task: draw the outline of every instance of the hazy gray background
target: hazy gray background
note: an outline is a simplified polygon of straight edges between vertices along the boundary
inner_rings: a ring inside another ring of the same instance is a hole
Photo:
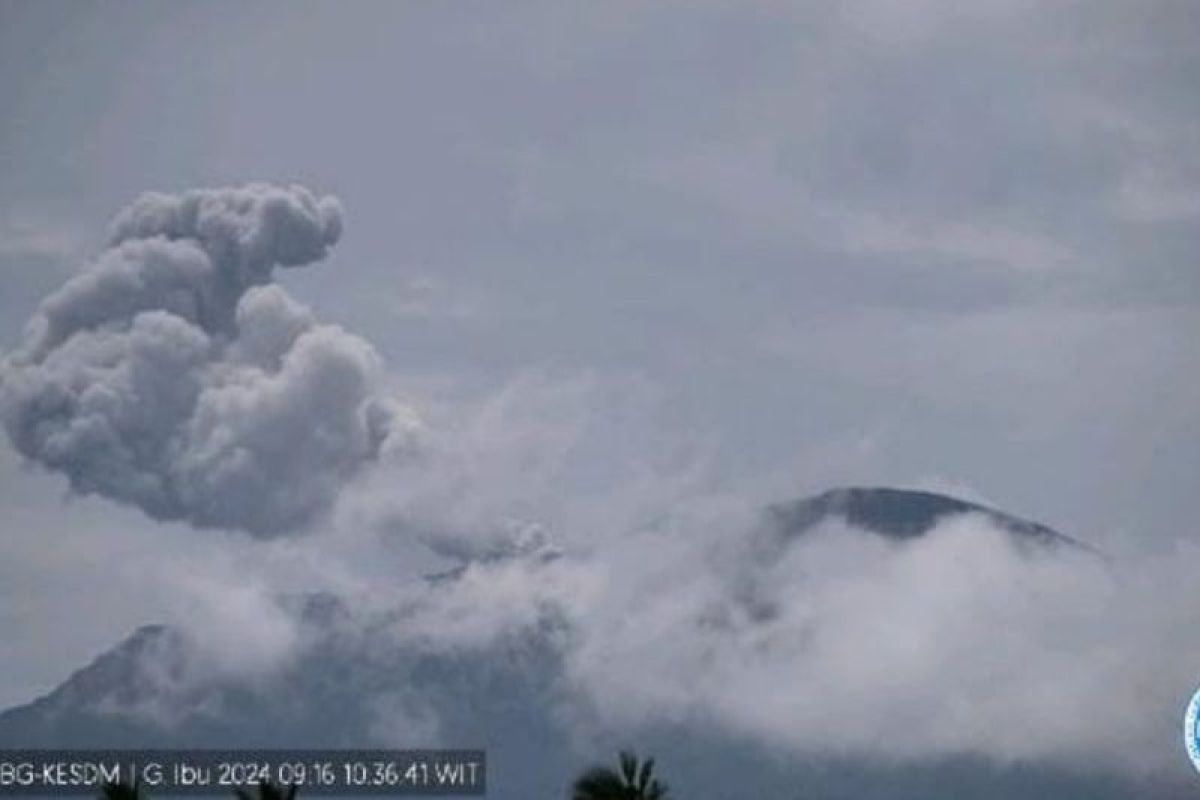
[[[338,195],[346,211],[346,232],[326,265],[279,276],[294,296],[375,344],[397,392],[431,419],[533,374],[645,394],[661,431],[713,454],[718,484],[787,497],[846,482],[930,486],[985,500],[1088,540],[1158,548],[1196,536],[1192,498],[1200,480],[1200,7],[1193,3],[869,2],[846,3],[641,5],[0,3],[0,335],[12,345],[39,301],[103,246],[109,219],[140,193],[271,180]],[[184,613],[190,602],[155,584],[132,589],[99,569],[137,571],[167,557],[197,573],[237,575],[238,535],[195,535],[97,499],[66,498],[62,478],[23,468],[6,442],[0,453],[0,706],[30,698],[137,623]],[[638,447],[641,429],[610,437],[613,449]]]

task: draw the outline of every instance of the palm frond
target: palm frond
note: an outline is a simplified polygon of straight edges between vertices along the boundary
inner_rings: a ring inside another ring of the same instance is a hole
[[[132,784],[121,782],[108,782],[103,785],[102,790],[102,794],[103,800],[145,800],[145,795],[138,780],[135,780]]]
[[[621,751],[619,757],[621,772],[627,786],[635,786],[638,764],[638,760],[633,752]]]
[[[625,791],[625,785],[619,774],[609,768],[597,766],[588,770],[575,781],[572,788],[572,800],[624,800],[626,796]]]
[[[581,775],[572,786],[571,800],[666,800],[668,786],[652,776],[655,763],[653,757],[642,763],[632,751],[621,751],[618,756],[619,770],[601,766],[592,767]]]
[[[637,790],[644,795],[649,785],[654,764],[654,759],[650,758],[643,763],[637,781]]]

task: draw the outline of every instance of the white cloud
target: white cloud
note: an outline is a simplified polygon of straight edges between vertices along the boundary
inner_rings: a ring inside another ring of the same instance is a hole
[[[1063,551],[1032,556],[1015,548],[1004,533],[979,520],[961,519],[903,545],[850,529],[828,529],[795,544],[785,556],[750,577],[777,615],[763,621],[740,615],[722,569],[699,569],[668,542],[638,556],[651,566],[639,572],[624,558],[618,570],[597,565],[612,582],[602,599],[584,611],[582,647],[572,658],[573,677],[612,726],[653,722],[661,716],[710,719],[769,744],[811,754],[841,754],[884,759],[930,759],[968,752],[1002,760],[1101,762],[1148,770],[1172,763],[1180,701],[1192,687],[1200,645],[1190,633],[1200,604],[1183,564],[1195,563],[1195,549],[1183,548],[1171,560],[1109,565],[1091,556]]]
[[[1200,553],[1186,542],[1154,555],[1117,551],[1109,560],[1084,550],[1030,548],[982,517],[955,517],[918,539],[902,543],[831,522],[766,557],[758,545],[760,504],[709,482],[702,462],[661,460],[657,472],[637,468],[655,446],[636,447],[616,459],[608,444],[614,432],[595,417],[638,418],[612,411],[613,401],[574,385],[556,392],[535,382],[479,410],[454,438],[441,440],[450,453],[427,452],[428,486],[375,474],[349,506],[388,528],[387,537],[419,537],[451,557],[476,558],[453,580],[397,586],[387,579],[363,585],[383,603],[394,641],[436,650],[481,652],[524,633],[550,637],[562,654],[568,695],[560,712],[586,735],[587,730],[634,731],[673,720],[705,725],[794,753],[908,761],[972,754],[1003,761],[1098,764],[1139,772],[1174,768],[1179,714],[1200,662],[1200,642],[1194,635],[1200,598],[1188,573]],[[611,459],[604,482],[582,483],[572,470],[593,460]]]

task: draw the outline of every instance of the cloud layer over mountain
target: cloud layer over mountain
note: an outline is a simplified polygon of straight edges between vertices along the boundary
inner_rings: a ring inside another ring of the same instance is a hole
[[[1192,632],[1200,619],[1200,594],[1187,574],[1200,553],[1182,543],[1157,556],[1115,553],[1111,561],[1078,547],[1030,547],[983,515],[951,517],[921,537],[899,542],[831,520],[764,559],[752,508],[668,472],[660,476],[657,499],[648,502],[644,479],[608,487],[599,498],[561,492],[561,518],[572,522],[543,531],[547,543],[468,563],[453,581],[390,588],[376,580],[362,587],[376,598],[391,596],[402,609],[385,628],[400,648],[500,659],[501,644],[526,636],[549,636],[562,650],[558,712],[575,735],[637,738],[671,725],[714,732],[794,756],[842,756],[874,763],[924,763],[964,755],[981,756],[1000,764],[1058,764],[1080,769],[1178,776],[1184,768],[1177,747],[1180,714],[1194,683],[1200,647]],[[586,459],[590,446],[578,440],[577,458]],[[456,506],[449,503],[441,518],[449,521]],[[657,500],[659,514],[644,512]]]

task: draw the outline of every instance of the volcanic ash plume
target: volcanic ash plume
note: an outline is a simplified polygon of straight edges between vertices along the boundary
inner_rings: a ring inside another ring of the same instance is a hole
[[[198,527],[240,528],[263,536],[302,527],[329,506],[344,480],[399,440],[410,416],[377,393],[378,356],[366,341],[334,325],[321,324],[271,279],[275,267],[298,267],[323,259],[341,234],[341,208],[335,197],[317,197],[302,187],[251,186],[190,192],[180,195],[147,194],[116,216],[108,249],[41,303],[20,344],[0,365],[0,413],[10,438],[24,456],[67,475],[73,489],[136,505],[155,518],[185,520]]]

